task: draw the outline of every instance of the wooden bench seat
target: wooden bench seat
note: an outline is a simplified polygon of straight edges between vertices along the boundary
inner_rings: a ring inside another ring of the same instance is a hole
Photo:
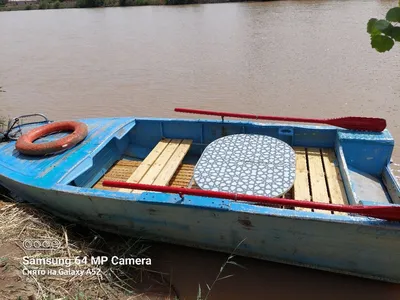
[[[176,171],[182,162],[192,143],[192,140],[184,139],[163,139],[158,143],[129,178],[126,182],[133,183],[150,184],[167,186]],[[131,193],[142,192],[128,189],[121,189],[118,191]]]

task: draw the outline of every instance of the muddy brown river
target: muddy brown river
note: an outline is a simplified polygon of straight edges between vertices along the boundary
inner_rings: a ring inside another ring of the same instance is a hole
[[[400,49],[398,45],[388,53],[380,54],[371,48],[365,25],[370,17],[383,17],[389,8],[395,6],[397,1],[350,1],[278,1],[262,3],[240,3],[176,6],[139,7],[6,12],[0,13],[0,85],[5,92],[0,94],[0,115],[12,116],[34,112],[43,112],[52,119],[117,116],[196,117],[172,112],[175,107],[183,107],[274,115],[325,118],[349,115],[382,117],[387,119],[389,129],[398,142],[400,138]],[[209,299],[295,299],[299,298],[320,299],[400,299],[400,290],[398,286],[317,271],[241,258],[237,259],[248,269],[230,266],[228,272],[236,275],[216,284]],[[195,299],[200,283],[204,294],[217,273],[227,255],[159,244],[152,249],[158,268],[173,274],[172,281],[182,299]],[[400,146],[396,146],[393,168],[396,176],[400,175]]]

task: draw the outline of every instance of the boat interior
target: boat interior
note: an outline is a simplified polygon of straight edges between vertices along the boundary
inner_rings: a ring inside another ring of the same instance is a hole
[[[222,123],[218,121],[198,122],[194,120],[190,122],[175,120],[136,120],[135,125],[126,136],[126,142],[122,139],[108,145],[116,150],[112,160],[99,159],[103,162],[108,161],[106,167],[96,176],[83,174],[70,183],[97,189],[130,193],[138,193],[142,191],[108,187],[102,185],[103,180],[111,180],[197,189],[199,188],[194,179],[194,168],[205,148],[213,141],[222,136],[239,133],[268,135],[279,139],[292,146],[296,154],[296,174],[294,184],[288,192],[280,196],[284,198],[346,205],[359,204],[369,205],[384,204],[400,204],[398,188],[395,180],[386,164],[389,160],[393,146],[387,143],[388,133],[378,134],[384,143],[374,134],[375,139],[366,142],[364,146],[359,141],[351,149],[346,143],[352,143],[354,139],[363,137],[358,133],[354,133],[355,137],[351,136],[340,138],[340,130],[313,127],[291,126],[276,124],[269,125],[244,122],[230,122]],[[379,168],[376,161],[372,162],[371,155],[381,155]],[[324,213],[339,214],[345,213],[317,210]],[[313,209],[299,208],[291,208],[306,211],[314,211]],[[122,148],[117,143],[126,143]]]
[[[125,118],[114,118],[110,119],[93,119],[81,120],[89,125],[89,134],[84,142],[56,158],[43,158],[51,167],[46,169],[50,173],[51,168],[64,164],[64,172],[56,183],[77,187],[125,193],[142,193],[139,191],[102,186],[104,179],[147,184],[200,189],[193,178],[195,166],[205,148],[212,142],[223,136],[242,133],[266,135],[280,139],[294,148],[296,156],[296,174],[294,184],[290,190],[280,197],[291,199],[349,205],[400,204],[400,188],[389,167],[390,160],[393,149],[393,140],[388,131],[380,133],[369,133],[344,130],[333,127],[320,127],[304,125],[270,124],[238,121]],[[64,133],[56,133],[40,139],[38,143],[51,141],[65,135]],[[28,159],[23,155],[14,155],[17,160]],[[313,211],[313,209],[284,207],[290,209]],[[7,149],[0,144],[0,153],[7,153]],[[319,212],[334,214],[344,214],[339,212],[320,211]],[[70,160],[68,169],[66,164]],[[30,159],[36,161],[41,159]]]
[[[92,188],[98,189],[125,192],[136,192],[128,189],[108,187],[102,185],[104,180],[109,180],[170,186],[197,189],[199,188],[194,179],[194,174],[195,160],[189,158],[183,162],[184,155],[178,155],[179,151],[179,146],[186,140],[162,140],[149,154],[144,160],[127,157],[125,157],[115,162],[112,166]],[[337,160],[333,149],[308,148],[296,147],[296,179],[293,187],[286,193],[280,196],[287,199],[294,199],[308,201],[316,199],[321,202],[339,204],[348,204],[346,193],[343,185],[343,181],[338,168],[335,164]],[[164,144],[168,145],[162,151],[158,151],[157,146]],[[307,211],[313,211],[313,209],[301,208],[292,208]],[[183,152],[189,150],[188,143],[185,146]],[[320,212],[329,213],[329,211],[321,210]],[[339,212],[330,212],[330,213],[343,214]]]

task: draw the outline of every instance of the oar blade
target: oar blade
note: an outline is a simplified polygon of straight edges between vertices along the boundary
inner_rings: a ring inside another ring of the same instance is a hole
[[[342,118],[338,118],[326,120],[326,123],[331,125],[348,129],[353,130],[364,131],[381,132],[387,127],[386,120],[381,118],[363,117],[344,117]]]

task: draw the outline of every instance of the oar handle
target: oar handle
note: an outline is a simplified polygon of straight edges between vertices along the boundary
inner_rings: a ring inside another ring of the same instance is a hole
[[[176,113],[177,112],[188,113],[193,114],[210,115],[222,117],[228,117],[248,119],[265,120],[270,120],[296,122],[315,123],[319,123],[322,121],[319,119],[301,118],[289,117],[267,116],[251,114],[235,113],[225,112],[221,112],[205,110],[201,110],[181,108],[175,108]]]
[[[276,198],[243,194],[239,194],[206,190],[201,190],[175,187],[154,185],[133,183],[129,183],[120,181],[115,181],[105,180],[102,186],[139,190],[144,190],[168,193],[175,193],[183,197],[183,195],[190,195],[225,199],[242,201],[260,204],[272,204],[307,208],[343,212],[358,214],[365,216],[394,221],[400,221],[400,206],[356,206],[320,203],[300,200],[295,200],[280,198]]]
[[[250,114],[246,114],[225,112],[220,112],[205,110],[201,110],[182,108],[175,108],[176,112],[188,113],[193,114],[210,115],[222,117],[230,117],[247,119],[264,120],[277,121],[294,122],[307,123],[326,124],[334,126],[353,130],[357,130],[379,132],[383,131],[386,127],[386,120],[381,118],[361,117],[347,117],[328,119],[322,119],[304,118],[292,117],[270,116]]]

